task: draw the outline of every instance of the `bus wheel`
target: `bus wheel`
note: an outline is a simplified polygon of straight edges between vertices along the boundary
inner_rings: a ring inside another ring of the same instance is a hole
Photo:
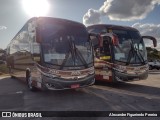
[[[32,78],[30,73],[28,72],[26,72],[26,79],[29,90],[34,91],[37,89],[32,85]]]
[[[149,70],[152,70],[154,68],[151,66],[149,66]]]

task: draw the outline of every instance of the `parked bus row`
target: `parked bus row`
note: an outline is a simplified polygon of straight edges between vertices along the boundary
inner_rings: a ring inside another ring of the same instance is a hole
[[[36,88],[53,90],[72,89],[89,86],[94,84],[95,80],[101,80],[109,82],[127,81],[138,80],[146,79],[148,75],[148,67],[147,54],[144,42],[144,39],[148,39],[153,40],[154,47],[156,44],[156,39],[150,36],[141,36],[138,30],[130,27],[117,26],[113,25],[96,25],[90,26],[86,28],[83,24],[76,22],[68,20],[56,18],[46,17],[34,17],[29,20],[23,27],[15,36],[10,43],[7,48],[7,65],[11,76],[24,80],[27,84],[30,90],[35,90]]]

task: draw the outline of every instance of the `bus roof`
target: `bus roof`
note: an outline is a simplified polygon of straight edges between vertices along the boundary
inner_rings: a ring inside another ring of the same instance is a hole
[[[106,27],[107,29],[111,28],[109,29],[118,29],[127,30],[131,30],[138,31],[138,30],[132,27],[127,26],[123,26],[110,24],[95,24],[97,25],[92,25],[87,27],[87,28],[96,27]]]
[[[34,17],[30,19],[27,21],[27,23],[33,20],[37,19],[38,20],[43,20],[41,21],[46,20],[52,20],[60,22],[73,23],[77,24],[78,26],[78,24],[84,26],[82,23],[70,20],[61,18],[49,17]]]
[[[38,20],[43,20],[41,21],[46,20],[54,20],[60,22],[58,23],[63,23],[64,22],[65,23],[66,21],[66,25],[68,23],[69,24],[70,23],[74,24],[73,23],[84,27],[85,28],[86,28],[85,25],[79,22],[74,21],[66,19],[59,18],[49,17],[33,17],[28,20],[27,21],[23,26],[13,38],[11,41],[21,32],[28,23],[34,21],[35,19]]]

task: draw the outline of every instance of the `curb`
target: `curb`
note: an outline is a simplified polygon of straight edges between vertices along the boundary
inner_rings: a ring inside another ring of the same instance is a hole
[[[3,76],[8,76],[9,74],[4,73],[0,72],[0,77]]]

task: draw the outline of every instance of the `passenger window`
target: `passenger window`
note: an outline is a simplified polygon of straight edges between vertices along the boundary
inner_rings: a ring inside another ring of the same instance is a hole
[[[19,51],[19,46],[17,42],[15,41],[17,40],[13,40],[10,47],[10,54],[11,54],[15,53]]]
[[[19,42],[18,46],[19,44],[19,50],[22,51],[30,51],[29,42],[29,36],[27,31],[22,31],[20,34],[20,39],[16,42]]]

